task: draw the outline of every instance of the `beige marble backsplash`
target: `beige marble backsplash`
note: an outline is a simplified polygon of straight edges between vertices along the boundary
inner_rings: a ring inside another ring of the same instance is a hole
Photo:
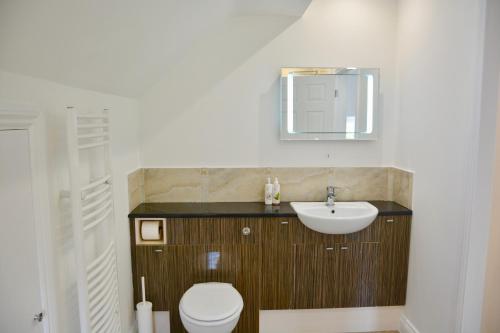
[[[351,200],[393,200],[411,209],[411,198],[413,174],[404,170],[388,167],[313,167],[293,168],[153,168],[139,169],[129,175],[129,200],[131,210],[142,202],[254,202],[263,201],[263,190],[267,177],[278,177],[281,185],[282,201],[321,201],[325,199],[326,185],[338,186],[337,199],[342,201]]]
[[[128,175],[128,186],[129,208],[130,212],[141,203],[145,202],[144,182],[145,180],[144,173],[144,169],[138,169]]]
[[[413,173],[401,169],[393,168],[389,168],[388,181],[388,195],[391,200],[396,202],[406,207],[410,208],[412,207],[413,179]]]

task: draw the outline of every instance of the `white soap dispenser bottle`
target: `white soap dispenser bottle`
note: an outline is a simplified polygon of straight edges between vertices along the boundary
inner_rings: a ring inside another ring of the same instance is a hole
[[[271,179],[269,176],[267,179],[267,183],[265,184],[264,197],[265,205],[271,205],[273,201],[273,184],[271,183]]]
[[[273,187],[272,205],[279,205],[280,203],[281,194],[280,191],[280,185],[276,176],[274,182]]]

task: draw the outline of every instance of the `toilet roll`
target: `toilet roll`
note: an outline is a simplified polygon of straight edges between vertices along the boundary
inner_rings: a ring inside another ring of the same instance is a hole
[[[141,333],[153,333],[153,323],[152,304],[151,302],[143,301],[144,302],[137,303],[136,308],[137,306],[137,314],[138,332]]]
[[[141,224],[141,238],[144,240],[160,240],[161,238],[160,221],[143,221]]]

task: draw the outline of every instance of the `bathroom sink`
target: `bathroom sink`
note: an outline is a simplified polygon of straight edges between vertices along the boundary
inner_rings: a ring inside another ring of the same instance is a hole
[[[367,202],[337,202],[332,206],[327,206],[325,202],[292,202],[291,205],[297,214],[301,222],[309,228],[315,231],[328,234],[343,234],[352,233],[363,229],[370,225],[375,219],[378,214],[378,208]]]

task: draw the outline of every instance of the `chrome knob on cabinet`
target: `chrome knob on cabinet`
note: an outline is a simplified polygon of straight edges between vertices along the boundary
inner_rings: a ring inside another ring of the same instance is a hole
[[[249,227],[245,227],[243,228],[242,229],[242,235],[247,236],[251,233],[251,229]]]

